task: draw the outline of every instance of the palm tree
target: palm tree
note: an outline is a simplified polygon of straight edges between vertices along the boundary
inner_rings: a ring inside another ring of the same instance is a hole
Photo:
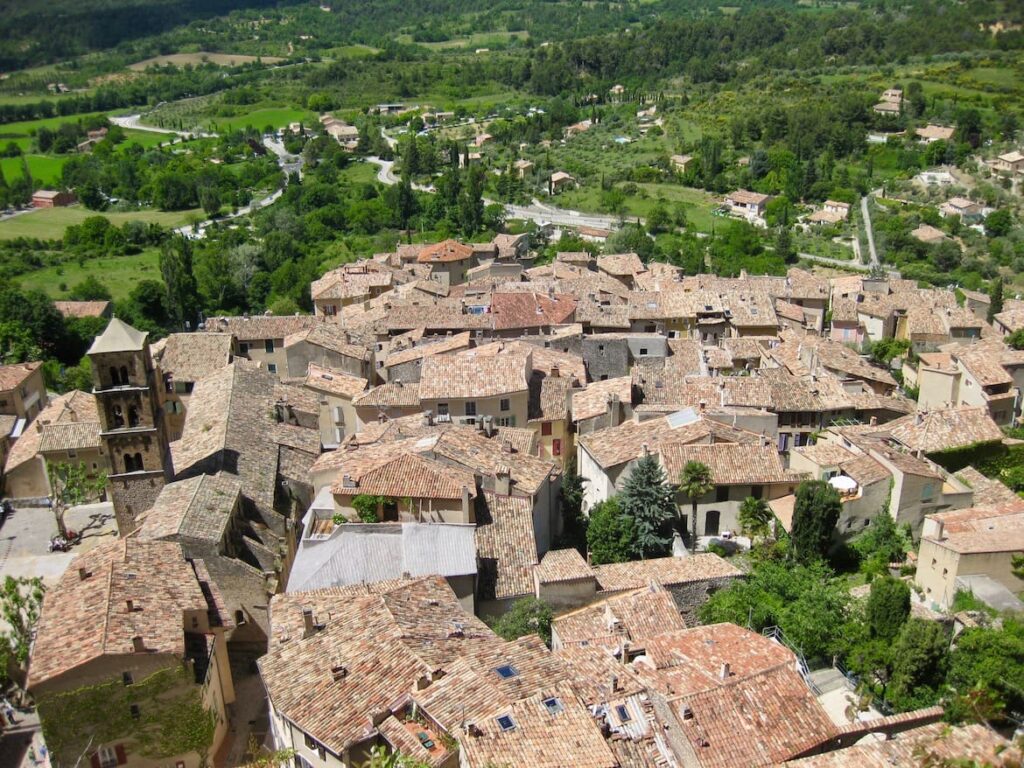
[[[758,537],[765,538],[770,534],[773,514],[766,500],[749,497],[742,502],[739,512],[739,522],[741,531],[750,537],[752,542]]]
[[[698,501],[715,487],[710,469],[706,464],[696,461],[688,461],[681,472],[679,483],[681,490],[690,498],[692,506],[692,523],[691,552],[695,552],[697,535],[697,509]]]

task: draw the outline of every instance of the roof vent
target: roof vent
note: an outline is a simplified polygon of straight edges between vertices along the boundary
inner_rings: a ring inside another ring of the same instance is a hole
[[[338,664],[331,667],[331,673],[333,681],[340,681],[347,677],[348,673],[348,669],[344,665]]]

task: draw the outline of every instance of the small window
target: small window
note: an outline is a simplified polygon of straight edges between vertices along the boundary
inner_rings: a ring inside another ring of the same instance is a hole
[[[600,345],[598,345],[598,350],[599,352],[603,352],[604,350],[604,345],[602,344]]]
[[[753,485],[751,488],[751,496],[755,499],[762,499],[763,495],[763,486],[759,485]]]
[[[510,664],[497,667],[495,670],[500,677],[504,679],[509,679],[518,676],[519,673],[513,665]]]
[[[271,373],[277,373],[277,366],[278,365],[270,363],[272,364],[268,364],[268,371]]]
[[[608,375],[606,374],[601,374],[599,380],[604,381],[608,379]]]
[[[542,702],[549,714],[556,715],[565,710],[558,697],[551,697],[546,699]]]
[[[561,439],[554,439],[552,442],[552,452],[553,456],[561,456],[562,452],[562,443]]]
[[[948,575],[948,568],[943,568],[943,575],[944,577]]]
[[[648,354],[648,348],[640,348],[639,352],[640,356],[647,356]]]
[[[265,352],[269,354],[274,353],[275,349],[274,339],[266,339],[265,342]]]
[[[141,711],[139,705],[133,703],[130,707],[130,714],[133,720],[138,720],[141,718]]]
[[[249,345],[246,343],[239,343],[238,347],[240,355],[247,355],[249,351]]]
[[[542,422],[541,427],[541,432],[542,436],[550,436],[552,433],[552,422]]]
[[[503,715],[495,719],[502,731],[510,731],[516,728],[514,721],[510,715]]]
[[[510,398],[501,398],[500,401],[500,409],[502,412],[506,412],[510,410]]]
[[[124,686],[130,686],[134,684],[133,674],[129,671],[124,671],[122,674],[122,681]]]
[[[437,406],[437,410],[438,416],[447,416],[449,413],[449,403],[439,403]]]
[[[315,750],[317,749],[318,745],[315,739],[314,739],[308,734],[304,734],[304,739],[305,745],[308,749]]]
[[[729,486],[718,486],[716,489],[716,502],[725,502],[729,500]]]
[[[631,717],[626,706],[624,705],[617,705],[615,708],[616,715],[621,723],[625,723],[630,721]]]
[[[475,401],[467,401],[465,404],[465,415],[471,417],[475,417],[477,414],[477,407]]]

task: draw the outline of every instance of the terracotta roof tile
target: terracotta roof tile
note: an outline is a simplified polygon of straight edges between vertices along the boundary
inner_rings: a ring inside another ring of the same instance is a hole
[[[1005,436],[983,407],[956,407],[917,412],[888,423],[877,430],[891,435],[912,451],[922,451],[926,453],[933,453],[974,444],[1001,440]]]
[[[782,483],[792,480],[792,476],[784,469],[775,444],[766,445],[755,443],[716,443],[709,445],[692,444],[684,445],[674,444],[660,446],[661,462],[670,481],[674,481],[688,462],[695,461],[705,464],[710,468],[713,481],[716,485],[736,485]]]
[[[9,391],[18,387],[43,364],[40,362],[27,362],[0,366],[0,391]]]
[[[686,629],[686,625],[671,593],[655,582],[647,587],[614,596],[580,609],[557,616],[552,623],[552,629],[562,645],[575,645],[584,644],[601,646],[613,650],[620,648],[625,639],[634,650],[644,648],[648,639],[662,633]]]
[[[172,333],[166,339],[159,357],[155,359],[163,373],[170,374],[176,380],[184,382],[196,382],[231,362],[233,358],[232,351],[233,336],[229,333],[196,333]]]
[[[321,366],[310,362],[304,382],[306,388],[344,397],[350,399],[354,399],[366,390],[367,380],[363,378],[354,376],[344,371]]]
[[[599,583],[599,589],[604,592],[615,592],[646,587],[652,580],[666,587],[692,582],[723,578],[738,578],[742,576],[742,572],[719,556],[711,553],[682,557],[666,557],[632,562],[600,565],[593,568]]]
[[[537,563],[537,549],[533,525],[532,506],[530,500],[520,497],[485,494],[486,512],[478,522],[476,533],[477,552],[479,560],[479,589],[481,597],[486,600],[494,599],[501,600],[534,594],[534,581],[533,570]]]
[[[569,549],[551,550],[544,555],[537,569],[537,576],[542,584],[550,584],[569,581],[584,580],[591,580],[595,578],[593,570],[574,547]]]
[[[141,637],[146,652],[185,655],[185,612],[198,611],[205,614],[210,607],[192,567],[184,558],[179,544],[170,542],[143,542],[133,537],[102,544],[76,558],[55,587],[47,592],[32,651],[28,685],[35,686],[103,655],[122,656],[136,653],[133,638]]]
[[[471,351],[466,353],[425,358],[421,369],[420,396],[422,400],[493,397],[527,391],[530,362],[529,356],[511,356],[505,357],[475,356]]]

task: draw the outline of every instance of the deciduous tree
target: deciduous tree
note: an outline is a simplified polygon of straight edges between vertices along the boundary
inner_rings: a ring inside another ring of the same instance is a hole
[[[837,491],[829,483],[819,480],[809,480],[801,483],[797,489],[793,515],[791,535],[791,553],[796,560],[806,563],[825,556],[829,548],[834,530],[841,511],[841,501]]]

